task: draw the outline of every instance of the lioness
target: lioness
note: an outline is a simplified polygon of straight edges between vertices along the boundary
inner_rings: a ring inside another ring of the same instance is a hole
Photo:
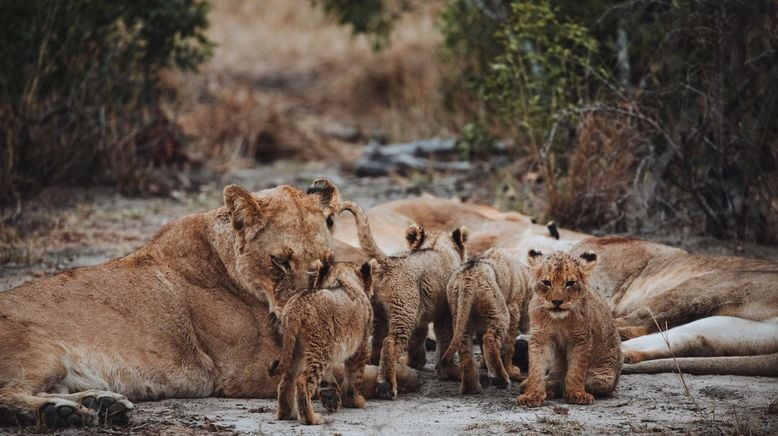
[[[372,325],[372,266],[370,262],[360,266],[344,263],[336,263],[328,274],[322,269],[323,279],[310,290],[294,295],[284,306],[281,313],[284,336],[280,362],[273,372],[282,374],[278,389],[277,419],[292,419],[296,416],[301,423],[311,425],[322,424],[321,416],[313,411],[311,398],[319,383],[322,375],[327,372],[332,363],[345,363],[345,373],[342,386],[335,385],[334,398],[323,402],[329,411],[337,411],[341,402],[341,391],[346,395],[342,399],[343,406],[363,408],[366,401],[360,392],[365,367],[368,357],[368,342]]]
[[[588,278],[596,263],[597,255],[587,251],[576,258],[564,252],[554,252],[546,256],[534,250],[529,253],[528,262],[531,269],[531,286],[534,292],[530,305],[529,374],[522,393],[517,399],[519,406],[540,407],[548,396],[556,397],[563,393],[567,402],[573,404],[592,404],[595,395],[611,395],[618,381],[622,362],[619,336],[612,316],[605,302],[589,288]]]
[[[340,203],[337,187],[327,181],[316,181],[308,194],[288,185],[251,193],[236,184],[224,188],[224,207],[188,216],[167,224],[148,244],[126,257],[96,266],[76,269],[0,293],[0,419],[11,423],[40,420],[51,425],[90,423],[97,419],[126,420],[134,408],[128,400],[152,400],[169,397],[275,397],[277,382],[266,373],[270,358],[277,355],[281,342],[268,306],[286,289],[305,288],[311,267],[332,255],[332,242],[327,222]],[[376,372],[374,368],[367,370],[367,390],[374,390]],[[402,372],[398,383],[415,382],[414,373]]]
[[[518,332],[522,307],[527,287],[518,265],[505,251],[498,249],[491,249],[482,255],[474,257],[455,270],[448,283],[446,292],[449,306],[454,320],[453,337],[448,349],[441,359],[442,364],[450,362],[455,352],[459,350],[461,377],[460,394],[480,393],[481,389],[478,373],[478,369],[473,357],[473,336],[480,333],[484,359],[486,363],[489,378],[496,387],[505,388],[510,384],[510,379],[520,379],[520,371],[512,362],[514,347],[514,340]]]
[[[409,250],[389,257],[375,244],[366,216],[360,206],[352,202],[343,202],[342,209],[350,211],[354,216],[357,226],[360,243],[364,251],[378,262],[374,278],[374,291],[379,304],[387,315],[389,324],[386,336],[381,338],[384,329],[377,329],[372,339],[374,344],[381,343],[381,349],[377,390],[379,397],[387,399],[396,399],[397,391],[396,367],[402,355],[407,352],[409,365],[414,368],[422,368],[426,362],[425,342],[429,323],[433,322],[438,344],[438,357],[447,349],[451,339],[451,315],[446,304],[445,287],[452,272],[464,260],[467,229],[463,227],[455,230],[450,234],[436,233],[429,236],[423,228],[411,225],[405,232]]]

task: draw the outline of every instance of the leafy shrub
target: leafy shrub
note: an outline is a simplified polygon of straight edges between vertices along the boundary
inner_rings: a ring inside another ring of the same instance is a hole
[[[211,47],[203,32],[207,25],[208,4],[200,0],[144,0],[129,2],[30,0],[23,2],[4,0],[0,2],[0,51],[4,54],[0,61],[0,157],[0,204],[19,201],[21,194],[53,183],[91,181],[123,182],[136,176],[144,167],[135,139],[136,133],[148,125],[156,124],[161,115],[156,97],[159,70],[169,67],[193,69],[209,55]]]

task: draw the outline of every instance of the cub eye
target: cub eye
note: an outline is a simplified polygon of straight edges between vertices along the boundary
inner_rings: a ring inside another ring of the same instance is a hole
[[[570,288],[576,285],[576,281],[570,280],[566,282],[565,286],[566,288]]]
[[[551,282],[548,280],[542,280],[542,282],[541,282],[543,286],[547,287],[551,287]]]
[[[332,214],[329,214],[326,219],[326,223],[328,228],[333,226],[334,222],[334,219]]]

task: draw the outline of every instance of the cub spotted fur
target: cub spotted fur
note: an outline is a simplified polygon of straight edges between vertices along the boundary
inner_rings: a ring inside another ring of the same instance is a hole
[[[588,284],[589,276],[596,263],[597,257],[594,252],[584,252],[578,258],[564,252],[555,252],[545,257],[539,252],[531,250],[528,258],[532,287],[534,291],[530,304],[529,375],[523,387],[523,393],[516,399],[519,405],[531,407],[541,406],[547,397],[556,397],[563,394],[569,404],[590,404],[595,400],[593,395],[606,396],[612,393],[618,383],[622,360],[619,337],[612,314],[603,300],[591,290]]]
[[[519,265],[504,250],[493,248],[481,255],[473,258],[458,268],[453,274],[447,285],[447,299],[454,321],[454,333],[449,347],[440,362],[449,363],[454,353],[459,350],[461,375],[460,394],[472,394],[481,392],[477,365],[473,357],[473,336],[481,333],[483,354],[490,379],[495,386],[502,388],[508,387],[511,378],[520,379],[520,371],[511,361],[514,350],[514,340],[518,332],[522,305],[526,291],[526,287],[519,269]]]
[[[438,357],[448,348],[452,335],[451,316],[446,299],[446,285],[454,269],[460,265],[465,257],[465,244],[468,235],[467,228],[461,227],[449,234],[437,233],[428,235],[423,228],[413,225],[407,228],[405,236],[410,250],[388,257],[377,245],[370,230],[365,213],[356,203],[344,201],[341,210],[348,210],[354,215],[360,243],[364,251],[378,262],[374,278],[374,285],[377,302],[376,312],[386,316],[388,320],[388,327],[377,326],[373,339],[373,346],[381,345],[377,391],[379,398],[394,399],[397,394],[397,364],[407,350],[410,367],[422,368],[426,362],[425,342],[429,323],[433,321],[437,344]]]
[[[342,402],[345,407],[364,408],[365,400],[360,391],[368,355],[368,339],[371,333],[372,313],[370,299],[372,295],[372,263],[365,263],[361,267],[345,263],[335,263],[329,273],[322,267],[319,283],[310,290],[294,295],[284,306],[281,312],[283,339],[280,362],[272,364],[270,371],[273,375],[279,371],[282,375],[278,388],[277,419],[298,419],[302,424],[315,425],[323,423],[320,415],[314,412],[311,399],[321,380],[332,364],[345,362],[345,371],[342,387],[333,381],[334,393],[329,391],[329,396],[320,395],[322,402],[329,411],[336,411],[341,403],[341,391],[343,395]]]

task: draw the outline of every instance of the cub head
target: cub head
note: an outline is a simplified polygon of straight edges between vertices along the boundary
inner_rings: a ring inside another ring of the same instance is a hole
[[[562,319],[568,316],[571,310],[575,309],[587,291],[587,280],[597,261],[597,255],[593,252],[586,252],[577,257],[562,251],[557,251],[545,256],[540,252],[535,250],[530,250],[528,254],[528,262],[531,271],[532,285],[537,302],[536,308],[548,311],[551,317],[557,319]]]
[[[468,239],[469,233],[467,228],[463,226],[456,229],[449,234],[438,234],[428,235],[424,228],[417,225],[411,225],[406,230],[406,241],[411,252],[418,251],[426,248],[436,250],[450,250],[453,254],[459,258],[459,262],[463,262],[466,258],[466,252],[465,245]]]
[[[335,263],[329,268],[323,268],[319,274],[319,278],[315,284],[315,288],[322,289],[345,288],[355,291],[364,293],[369,300],[373,295],[373,272],[379,263],[374,259],[360,265],[356,265],[348,262],[339,262]]]
[[[230,185],[224,188],[224,198],[226,214],[233,236],[228,242],[233,244],[235,268],[228,267],[239,284],[253,294],[265,297],[274,311],[296,292],[303,290],[310,284],[309,276],[316,274],[322,265],[329,262],[332,257],[332,239],[328,226],[328,219],[341,201],[335,184],[325,180],[316,180],[307,194],[291,186],[284,185],[254,193],[249,192],[239,185]]]

